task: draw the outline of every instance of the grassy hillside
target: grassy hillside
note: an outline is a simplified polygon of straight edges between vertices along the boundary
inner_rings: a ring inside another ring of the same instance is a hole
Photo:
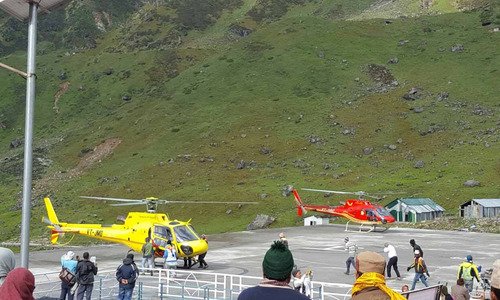
[[[372,1],[359,1],[355,7],[351,1],[285,1],[286,11],[271,7],[272,1],[231,1],[232,6],[213,10],[205,23],[190,23],[190,19],[181,19],[181,11],[190,7],[145,5],[129,21],[112,27],[97,40],[94,48],[70,52],[56,47],[37,56],[37,84],[33,229],[33,236],[48,236],[39,221],[44,212],[41,198],[50,194],[61,220],[91,223],[110,223],[129,209],[108,207],[105,203],[80,199],[79,195],[139,198],[154,196],[165,199],[191,200],[260,201],[257,206],[181,205],[163,208],[172,218],[191,219],[198,230],[209,233],[242,230],[260,212],[278,217],[273,226],[288,226],[300,223],[291,200],[280,195],[284,185],[352,191],[363,190],[372,193],[392,191],[432,198],[454,214],[458,205],[472,198],[496,198],[500,181],[499,138],[500,89],[497,83],[500,64],[498,57],[499,35],[489,26],[480,25],[485,10],[462,12],[437,0],[431,8],[447,14],[430,14],[387,20],[369,17],[369,11],[379,17]],[[0,137],[3,160],[0,164],[0,235],[6,240],[18,237],[19,205],[22,180],[22,147],[9,148],[9,142],[23,137],[24,81],[17,76],[1,71],[0,76]],[[3,57],[1,61],[22,69],[25,61],[24,52],[18,51]],[[343,198],[303,193],[305,201],[335,204]],[[243,38],[233,32],[234,24],[253,31]],[[462,185],[469,179],[479,180],[480,186],[472,188]],[[410,14],[416,4],[415,0],[406,12]]]

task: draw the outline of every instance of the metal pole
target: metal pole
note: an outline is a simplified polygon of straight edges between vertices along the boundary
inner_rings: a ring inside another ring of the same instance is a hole
[[[30,1],[29,6],[28,46],[27,51],[27,76],[26,99],[25,132],[24,155],[23,191],[22,213],[21,234],[21,266],[28,269],[29,262],[30,221],[31,213],[31,196],[32,174],[32,145],[35,91],[35,81],[36,77],[35,72],[36,43],[37,21],[37,12],[38,4]]]

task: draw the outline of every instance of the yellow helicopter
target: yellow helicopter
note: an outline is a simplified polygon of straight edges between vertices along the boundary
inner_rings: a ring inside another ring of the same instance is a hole
[[[161,257],[169,239],[176,249],[179,258],[191,258],[208,251],[208,244],[201,238],[188,221],[170,220],[166,214],[156,212],[158,204],[177,203],[187,203],[200,204],[204,203],[215,204],[257,204],[257,202],[224,202],[216,201],[212,202],[202,201],[182,201],[164,200],[153,197],[149,197],[144,199],[129,199],[102,197],[82,196],[82,198],[123,202],[119,204],[111,204],[111,206],[121,206],[142,204],[146,204],[147,212],[129,212],[122,224],[115,224],[108,226],[104,226],[101,224],[81,224],[60,222],[56,214],[50,199],[48,197],[44,198],[48,218],[45,217],[41,220],[49,225],[47,227],[51,229],[51,244],[57,244],[59,237],[66,233],[78,234],[93,238],[122,244],[139,253],[147,238],[151,239],[155,253],[155,257]]]

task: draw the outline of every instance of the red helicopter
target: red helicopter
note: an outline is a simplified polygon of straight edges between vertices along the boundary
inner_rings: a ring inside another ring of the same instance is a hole
[[[395,218],[383,207],[364,199],[366,197],[371,197],[379,199],[364,192],[347,192],[326,190],[310,189],[305,188],[301,190],[329,193],[330,194],[346,194],[358,196],[361,199],[348,199],[339,206],[319,205],[304,204],[301,199],[296,189],[292,187],[290,189],[294,196],[296,203],[298,216],[301,216],[308,211],[314,211],[338,217],[346,218],[348,221],[346,225],[346,232],[350,221],[361,224],[359,231],[362,231],[362,225],[371,225],[371,229],[367,231],[374,231],[377,227],[377,225],[385,225],[395,222]],[[388,229],[387,227],[380,227],[384,231]]]

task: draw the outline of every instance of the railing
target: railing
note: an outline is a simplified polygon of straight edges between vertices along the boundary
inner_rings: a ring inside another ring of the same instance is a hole
[[[154,269],[154,275],[140,275],[136,283],[133,299],[143,300],[156,299],[202,299],[235,300],[243,289],[257,285],[262,278],[256,277],[186,270]],[[320,282],[313,281],[311,298],[317,300],[339,300],[350,299],[350,293],[351,285]],[[111,299],[116,298],[119,289],[114,270],[101,270],[95,278],[92,299]],[[47,273],[35,274],[36,281],[35,298],[45,297],[58,299],[61,289],[61,282],[58,277],[59,272],[51,272]],[[141,271],[151,272],[151,269],[141,269]]]

